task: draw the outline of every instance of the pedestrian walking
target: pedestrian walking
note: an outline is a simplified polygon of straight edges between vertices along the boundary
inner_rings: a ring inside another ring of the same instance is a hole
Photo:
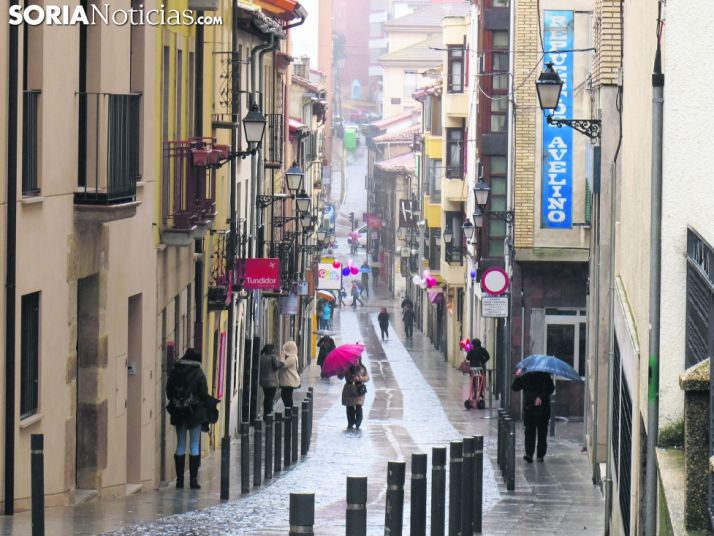
[[[325,301],[322,307],[322,318],[323,328],[321,329],[327,330],[331,329],[332,308],[329,302]]]
[[[525,454],[522,459],[531,464],[536,446],[536,435],[537,437],[537,458],[539,462],[543,462],[547,451],[547,442],[548,426],[550,418],[550,396],[555,390],[555,386],[549,374],[542,372],[532,372],[524,373],[523,369],[518,368],[515,373],[516,377],[513,382],[512,391],[523,391],[523,418],[525,433]]]
[[[288,341],[283,345],[282,350],[281,360],[283,364],[279,371],[279,384],[281,391],[281,397],[285,408],[291,408],[293,405],[293,393],[294,389],[300,386],[300,378],[298,370],[298,363],[297,346],[294,341]]]
[[[170,422],[175,428],[177,436],[177,443],[174,457],[176,473],[176,488],[184,488],[184,480],[186,445],[186,434],[189,434],[189,457],[190,489],[201,489],[198,480],[198,472],[201,460],[200,451],[200,436],[202,425],[208,421],[206,410],[206,406],[208,398],[208,390],[206,377],[201,367],[201,354],[192,348],[188,348],[182,358],[176,362],[168,377],[166,387],[166,394],[168,401],[167,410],[171,417]]]
[[[357,302],[358,300],[363,307],[364,303],[361,298],[361,292],[359,286],[354,281],[351,289],[352,301],[352,305],[353,311],[357,306]]]
[[[339,291],[339,306],[340,310],[344,305],[346,308],[346,304],[344,300],[347,296],[347,292],[344,287],[341,287]]]
[[[359,431],[363,418],[363,407],[367,390],[364,384],[369,381],[369,376],[366,367],[364,366],[360,357],[359,362],[351,366],[348,372],[345,376],[345,382],[342,393],[342,403],[346,408],[347,419],[348,423],[347,430],[355,429]]]
[[[326,329],[324,325],[323,311],[324,301],[326,300],[320,299],[317,303],[316,308],[318,324],[318,330],[324,330]]]
[[[327,335],[321,337],[317,343],[318,351],[317,363],[321,369],[327,356],[336,346],[333,338]],[[326,379],[326,376],[321,372],[321,377]]]
[[[403,321],[405,329],[406,338],[411,341],[413,334],[413,326],[416,316],[414,311],[411,306],[407,305],[403,313]]]
[[[380,328],[381,333],[381,337],[383,341],[389,336],[388,332],[389,322],[389,315],[386,308],[382,307],[380,312],[378,316],[378,321]]]
[[[276,393],[279,385],[278,372],[284,365],[277,355],[273,344],[266,344],[263,348],[260,355],[260,385],[263,391],[263,416],[269,415],[273,413],[273,406]]]
[[[364,290],[366,294],[367,298],[369,298],[369,276],[370,268],[367,260],[365,259],[364,263],[361,266],[361,282]]]
[[[410,297],[406,294],[405,295],[405,296],[400,305],[403,315],[407,307],[409,307],[413,309],[414,305]]]

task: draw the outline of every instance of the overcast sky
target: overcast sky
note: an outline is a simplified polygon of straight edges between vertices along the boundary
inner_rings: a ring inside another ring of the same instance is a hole
[[[319,0],[300,0],[300,4],[307,10],[308,16],[304,24],[291,30],[291,35],[293,47],[293,56],[298,57],[304,55],[308,55],[311,59],[311,68],[317,68],[318,56],[317,58],[318,42],[318,26]]]

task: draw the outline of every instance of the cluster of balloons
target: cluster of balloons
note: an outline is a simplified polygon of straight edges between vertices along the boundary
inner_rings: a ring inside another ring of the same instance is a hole
[[[469,338],[465,338],[461,340],[460,339],[459,345],[460,349],[468,353],[473,347],[471,342]]]
[[[346,266],[343,267],[341,271],[342,275],[346,277],[352,275],[356,275],[360,273],[360,268],[354,264],[354,262],[350,259],[349,259]],[[343,264],[338,260],[333,260],[333,267],[338,270]]]
[[[414,275],[412,279],[413,283],[423,289],[426,288],[430,289],[437,285],[437,281],[431,274],[429,270],[425,270],[421,277],[418,275]]]

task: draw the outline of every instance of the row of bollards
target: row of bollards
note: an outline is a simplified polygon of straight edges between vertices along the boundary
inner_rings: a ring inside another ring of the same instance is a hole
[[[433,447],[432,452],[431,513],[431,536],[463,536],[482,533],[483,471],[483,436],[475,436],[450,444],[449,473],[449,506],[448,529],[445,525],[446,519],[446,447]],[[427,536],[427,454],[413,454],[411,463],[410,536]],[[388,462],[384,531],[385,536],[401,536],[403,529],[404,493],[406,462]],[[346,536],[367,536],[367,477],[346,477]],[[314,534],[315,493],[290,493],[290,535]]]
[[[506,483],[507,490],[511,491],[515,490],[515,453],[516,449],[515,428],[515,423],[509,412],[503,409],[499,409],[498,414],[498,435],[497,464]]]
[[[252,423],[253,431],[253,487],[262,486],[263,479],[267,482],[283,470],[298,462],[299,456],[307,456],[310,446],[310,436],[312,428],[313,402],[313,391],[310,387],[300,407],[285,408],[285,413],[276,412],[272,415],[266,415],[263,420],[256,420]],[[241,493],[245,494],[250,492],[250,426],[246,423],[241,423],[240,430]]]

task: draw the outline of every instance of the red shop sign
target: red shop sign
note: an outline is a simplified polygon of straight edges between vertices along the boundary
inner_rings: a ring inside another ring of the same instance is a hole
[[[280,288],[280,261],[276,258],[251,258],[243,260],[244,276],[244,283],[243,288],[247,290],[272,290]]]

